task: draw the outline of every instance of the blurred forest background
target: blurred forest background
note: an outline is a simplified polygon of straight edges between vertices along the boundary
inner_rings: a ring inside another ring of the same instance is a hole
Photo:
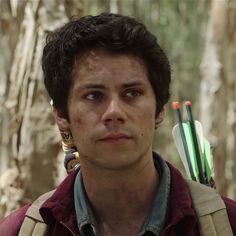
[[[46,33],[65,23],[71,16],[76,15],[98,14],[103,11],[107,11],[135,16],[145,23],[150,30],[158,37],[159,42],[168,54],[172,67],[172,96],[171,101],[177,100],[181,102],[191,100],[193,104],[194,117],[202,122],[204,129],[204,134],[211,143],[214,158],[215,178],[218,191],[222,194],[236,199],[236,0],[0,0],[0,130],[0,218],[11,211],[34,199],[39,195],[57,186],[66,174],[63,165],[63,155],[60,142],[60,135],[53,119],[48,97],[45,91],[42,79],[41,62],[41,56]],[[167,107],[166,119],[157,130],[157,134],[154,143],[154,148],[168,160],[182,170],[182,165],[173,141],[171,132],[175,122],[175,115],[169,103]]]

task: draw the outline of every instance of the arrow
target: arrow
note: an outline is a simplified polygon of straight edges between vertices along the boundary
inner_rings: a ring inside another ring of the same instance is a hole
[[[184,129],[181,115],[180,110],[180,106],[178,102],[173,102],[172,106],[176,112],[176,116],[178,121],[178,125],[174,127],[172,133],[176,142],[176,145],[180,155],[181,159],[188,174],[191,178],[191,179],[196,181],[196,179],[191,162],[191,160],[188,147]],[[181,137],[181,139],[179,138],[177,137]]]

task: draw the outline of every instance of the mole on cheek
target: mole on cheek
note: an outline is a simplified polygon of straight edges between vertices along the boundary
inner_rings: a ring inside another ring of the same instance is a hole
[[[80,125],[81,122],[81,118],[76,118],[75,122],[76,121],[77,124],[78,122]]]
[[[144,136],[143,132],[142,134],[141,132],[141,136]]]

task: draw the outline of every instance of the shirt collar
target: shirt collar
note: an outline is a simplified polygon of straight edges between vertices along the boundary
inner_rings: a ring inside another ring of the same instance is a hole
[[[95,235],[97,235],[97,226],[96,222],[95,217],[89,203],[84,187],[82,177],[81,171],[79,171],[76,177],[74,187],[74,197],[75,207],[77,222],[78,227],[82,235],[85,235],[85,231],[86,231],[89,225]]]
[[[146,232],[152,232],[156,236],[160,235],[164,227],[168,206],[170,187],[170,180],[171,182],[170,172],[169,168],[165,162],[158,154],[154,153],[153,155],[154,161],[155,166],[161,177],[159,187],[156,192],[156,195],[154,199],[153,205],[148,216],[146,218],[145,222],[141,228],[140,235],[145,235]],[[97,225],[95,217],[89,203],[83,184],[82,176],[80,171],[79,171],[76,178],[74,186],[74,197],[77,222],[78,227],[82,235],[85,235],[85,229],[87,229],[89,225],[95,235],[98,235],[97,229]]]
[[[154,153],[153,152],[154,162],[155,166],[160,176],[160,181],[159,186],[156,192],[156,195],[154,199],[152,207],[149,214],[146,218],[145,222],[141,230],[140,236],[141,235],[145,235],[146,232],[151,232],[156,236],[161,235],[161,233],[165,225],[166,215],[167,215],[169,198],[170,188],[171,177],[169,168],[165,162],[158,154]]]

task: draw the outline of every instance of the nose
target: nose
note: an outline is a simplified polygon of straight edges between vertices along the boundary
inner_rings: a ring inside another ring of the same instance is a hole
[[[112,98],[108,103],[107,107],[106,107],[105,111],[102,116],[102,122],[106,125],[107,125],[111,123],[124,123],[126,119],[126,114],[123,106],[122,101],[119,100],[119,98]]]

